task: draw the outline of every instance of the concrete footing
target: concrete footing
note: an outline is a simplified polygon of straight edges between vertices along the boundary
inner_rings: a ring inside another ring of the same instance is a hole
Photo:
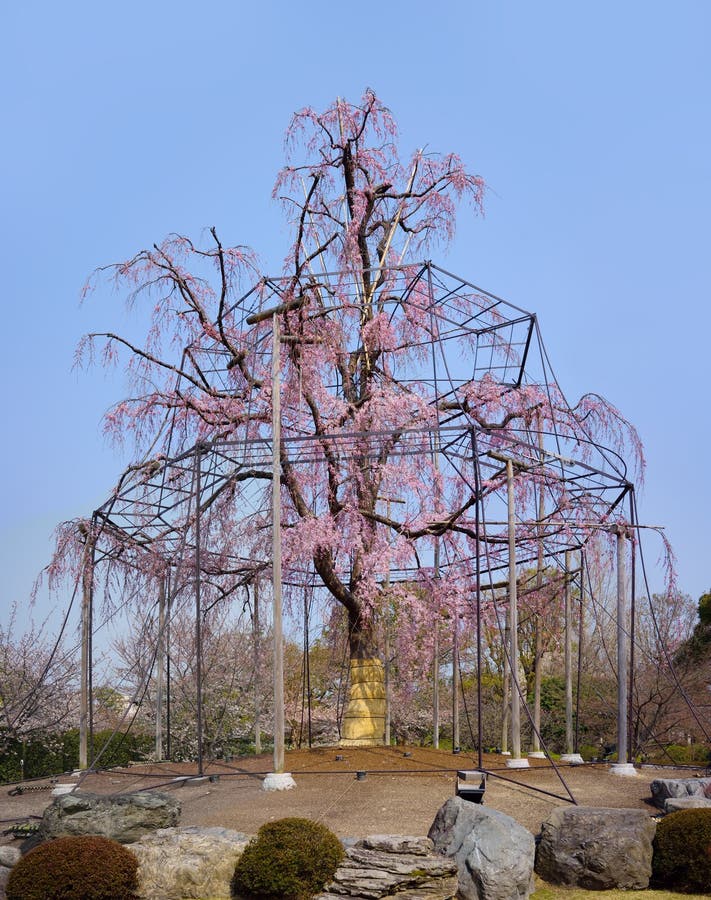
[[[265,777],[262,783],[262,790],[269,791],[280,791],[289,790],[296,787],[296,783],[290,773],[268,773]]]
[[[527,758],[518,758],[512,757],[506,760],[506,764],[507,768],[519,769],[528,768],[529,766],[529,762]]]
[[[638,772],[637,771],[632,763],[613,763],[610,768],[610,774],[621,776],[637,776]]]
[[[567,753],[561,755],[560,760],[562,762],[568,763],[571,765],[581,765],[585,762],[582,757],[579,753]]]

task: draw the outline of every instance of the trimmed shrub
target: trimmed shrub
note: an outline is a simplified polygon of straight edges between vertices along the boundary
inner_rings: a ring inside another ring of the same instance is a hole
[[[664,764],[668,764],[670,760],[674,763],[682,765],[704,764],[708,762],[710,757],[709,747],[704,744],[667,744],[662,751],[661,749],[650,756],[650,760]]]
[[[585,761],[591,761],[592,759],[596,759],[600,757],[601,753],[599,746],[591,744],[582,744],[579,748],[580,755],[582,756]]]
[[[119,843],[100,836],[68,836],[44,843],[31,850],[12,868],[6,888],[7,900],[136,900],[138,862],[135,855]]]
[[[711,809],[689,809],[672,813],[666,816],[658,823],[653,848],[653,884],[662,887],[667,887],[686,892],[700,892],[707,891],[711,885]]]
[[[338,838],[324,826],[306,818],[283,818],[262,826],[254,839],[246,847],[236,866],[231,885],[232,896],[256,900],[306,900],[321,891],[331,880],[345,852]]]
[[[124,733],[116,733],[111,729],[104,729],[93,733],[93,757],[98,759],[97,765],[102,768],[107,768],[127,765],[131,762],[143,760],[153,750],[154,740],[151,736],[130,732]],[[77,768],[79,763],[79,729],[70,729],[62,735],[64,760],[64,771]],[[108,748],[104,746],[110,741]]]

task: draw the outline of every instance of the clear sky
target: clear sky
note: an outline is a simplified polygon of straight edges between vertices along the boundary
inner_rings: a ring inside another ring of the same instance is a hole
[[[648,454],[647,485],[640,499],[641,521],[665,526],[678,555],[680,586],[695,598],[711,585],[709,555],[708,395],[711,173],[711,4],[706,0],[598,0],[591,2],[508,0],[425,2],[192,2],[48,2],[5,3],[0,19],[3,138],[0,144],[3,343],[0,361],[4,397],[0,553],[2,604],[26,598],[34,575],[47,562],[54,523],[90,512],[105,499],[127,459],[104,442],[100,415],[125,392],[120,373],[72,371],[74,349],[83,332],[129,328],[119,297],[104,290],[80,307],[80,288],[94,267],[120,260],[176,230],[196,238],[214,224],[225,242],[252,245],[268,271],[278,271],[290,237],[270,190],[283,158],[282,135],[292,112],[308,104],[322,109],[338,96],[357,101],[367,85],[375,90],[399,120],[403,149],[455,150],[489,184],[484,219],[463,210],[454,247],[437,262],[538,315],[553,363],[569,400],[589,390],[607,395],[639,429]],[[655,562],[661,546],[650,540],[648,554]]]

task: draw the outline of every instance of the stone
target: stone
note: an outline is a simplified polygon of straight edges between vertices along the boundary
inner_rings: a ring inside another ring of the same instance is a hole
[[[434,853],[432,841],[425,837],[381,835],[371,835],[346,848],[346,857],[337,869],[332,882],[315,900],[342,900],[346,898],[362,898],[366,900],[375,900],[394,897],[398,900],[453,900],[457,890],[457,868],[455,862]]]
[[[698,808],[711,808],[711,800],[702,794],[697,796],[693,796],[677,798],[669,798],[664,801],[664,812],[667,814],[685,809]]]
[[[458,896],[466,900],[526,900],[534,888],[533,872],[535,853],[534,836],[510,817],[496,810],[453,796],[440,808],[428,833],[437,852],[455,859],[458,869]]]
[[[5,890],[9,877],[12,868],[0,865],[0,899],[5,900]]]
[[[139,860],[138,879],[139,884],[138,897],[142,900],[182,900],[186,898],[229,898],[231,881],[236,864],[250,838],[248,834],[217,827],[187,827],[160,829],[142,837],[130,846]]]
[[[711,778],[689,778],[687,779],[656,779],[651,782],[650,787],[654,803],[661,809],[665,809],[665,800],[672,798],[680,798],[692,796],[703,796],[706,789],[711,789]]]
[[[359,847],[370,850],[378,850],[389,853],[405,853],[424,856],[433,855],[433,842],[426,836],[409,836],[374,834],[366,837],[356,843]]]
[[[91,834],[104,836],[122,843],[133,843],[145,834],[158,829],[173,827],[178,824],[181,809],[179,801],[169,794],[151,791],[109,795],[97,795],[89,792],[78,791],[57,798],[44,812],[40,830],[44,839],[70,835]]]
[[[619,809],[572,806],[555,808],[543,824],[536,855],[535,872],[549,882],[592,890],[642,890],[648,887],[652,869],[652,843],[657,825],[645,810]]]
[[[385,716],[385,706],[384,667],[378,658],[350,659],[350,684],[347,704],[342,721],[342,738],[340,742],[341,746],[366,746],[381,745],[384,740]]]
[[[11,867],[18,862],[22,855],[19,848],[8,845],[0,846],[0,866]]]

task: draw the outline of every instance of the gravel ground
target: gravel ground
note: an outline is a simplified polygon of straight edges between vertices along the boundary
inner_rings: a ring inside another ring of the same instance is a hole
[[[184,782],[184,776],[197,774],[196,766],[188,764],[139,765],[85,776],[80,788],[106,794],[150,788],[173,792],[182,804],[181,825],[221,826],[254,834],[262,823],[286,816],[302,816],[321,821],[341,837],[379,833],[426,834],[438,808],[454,793],[455,770],[476,768],[475,756],[415,747],[355,749],[335,747],[287,751],[285,768],[293,774],[297,787],[287,792],[266,792],[261,789],[262,776],[273,768],[271,755],[205,764],[204,774],[218,778]],[[546,760],[532,760],[530,770],[507,770],[502,756],[484,757],[484,767],[490,771],[484,803],[509,815],[535,834],[552,809],[569,803],[568,789],[579,805],[646,809],[652,816],[656,811],[650,801],[649,783],[657,777],[692,777],[693,771],[645,768],[635,778],[611,775],[608,765],[559,766],[560,777]],[[6,824],[31,816],[39,816],[51,800],[48,789],[10,797],[7,786],[0,789],[0,819]],[[368,773],[359,780],[357,771]]]

